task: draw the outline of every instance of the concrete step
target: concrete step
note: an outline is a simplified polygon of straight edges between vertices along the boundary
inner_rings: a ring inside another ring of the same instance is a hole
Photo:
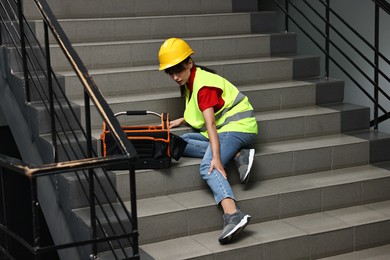
[[[287,82],[269,83],[261,85],[246,85],[240,87],[243,92],[255,100],[255,108],[259,122],[260,130],[258,142],[262,143],[272,141],[314,136],[343,132],[341,119],[346,112],[351,122],[347,127],[359,130],[368,128],[368,124],[364,125],[361,120],[351,121],[355,118],[360,119],[367,117],[369,112],[368,108],[348,104],[319,107],[314,106],[317,85],[309,82],[291,81]],[[183,103],[180,97],[171,98],[178,93],[166,93],[161,95],[124,96],[120,98],[111,98],[107,100],[114,112],[125,111],[130,107],[132,109],[162,111],[174,111],[170,114],[172,119],[181,116],[183,109]],[[118,118],[122,125],[158,125],[161,121],[153,116],[125,116]],[[93,134],[95,138],[98,155],[101,148],[99,140],[102,129],[102,120],[95,110],[92,110],[92,122],[94,129]],[[40,122],[51,122],[43,106],[34,106],[36,109],[34,113]],[[334,86],[342,89],[342,85],[336,80],[323,80],[322,83],[330,89]],[[45,134],[49,129],[43,128],[39,134],[46,140],[44,146],[51,145],[51,137]],[[82,125],[84,125],[84,109],[81,103],[77,114]],[[65,143],[76,139],[69,133],[57,137],[63,139]],[[186,126],[172,130],[178,134],[193,131]],[[58,154],[61,161],[69,157],[64,152],[69,149],[60,150]],[[77,140],[84,141],[85,137],[76,132]],[[280,98],[274,98],[275,104],[270,103],[269,95]],[[62,120],[61,124],[68,130],[66,121]],[[280,129],[290,129],[286,132],[280,131]],[[267,107],[274,110],[265,111]],[[57,122],[58,130],[61,127]],[[76,151],[80,150],[76,147]]]
[[[390,259],[390,244],[386,244],[386,245],[365,249],[359,250],[349,253],[341,254],[339,255],[322,258],[320,259],[325,260],[346,260],[350,259],[359,260],[365,260],[369,259],[376,260],[385,260]]]
[[[195,51],[196,55],[197,61],[244,58],[288,55],[290,56],[296,54],[296,35],[293,33],[275,33],[273,34],[257,34],[222,36],[218,36],[187,38],[186,40]],[[154,40],[144,40],[99,42],[93,43],[76,43],[72,45],[88,69],[93,69],[147,65],[154,65],[158,64],[157,54],[161,45],[165,39],[156,39]],[[68,62],[65,58],[62,51],[57,45],[53,45],[51,49],[52,65],[55,71],[60,70],[70,70],[70,66]]]
[[[365,205],[333,210],[284,219],[249,225],[243,232],[238,241],[228,246],[221,246],[217,241],[219,231],[205,233],[140,246],[142,250],[149,254],[150,258],[144,258],[157,260],[174,259],[207,259],[211,257],[228,259],[272,259],[276,260],[303,259],[315,259],[355,251],[374,246],[388,244],[390,240],[390,221],[390,201],[379,202]],[[332,257],[328,259],[386,259],[384,258],[345,258]],[[113,259],[108,256],[102,255],[100,259]],[[346,255],[354,257],[357,253]]]
[[[68,131],[59,133],[56,136],[57,148],[57,158],[59,162],[61,162],[86,158],[87,154],[87,140],[86,136],[85,131],[77,130],[73,129]],[[51,163],[54,161],[53,142],[52,137],[50,133],[47,134],[41,134],[37,140],[37,145],[41,151],[44,149],[50,152],[44,158],[48,159],[47,163]],[[92,149],[97,152],[101,147],[99,138],[92,138]],[[98,152],[92,155],[94,156],[98,156]]]
[[[261,143],[275,141],[308,137],[347,132],[345,128],[356,130],[369,129],[369,122],[362,119],[369,117],[369,108],[350,104],[344,104],[335,106],[321,107],[312,105],[310,106],[305,106],[266,111],[255,112],[259,127],[259,136],[256,142]],[[165,106],[166,110],[159,109],[155,110],[156,107],[152,104],[142,107],[133,103],[119,104],[119,106],[112,104],[113,109],[122,107],[123,109],[113,110],[117,112],[129,110],[124,105],[133,109],[159,111],[176,111],[170,114],[172,120],[181,116],[183,110],[182,103],[179,99],[167,99],[181,103],[164,103],[160,104],[160,108]],[[161,123],[158,118],[150,116],[126,116],[118,118],[122,126],[131,125],[158,125]],[[98,134],[102,131],[102,121],[96,111],[93,115],[92,125]],[[174,129],[176,134],[181,134],[185,132],[190,132],[193,130],[187,126]],[[346,116],[350,116],[351,125],[346,126],[342,123],[341,118]],[[99,134],[95,136],[99,139]],[[355,122],[351,122],[354,118]]]
[[[75,104],[70,103],[72,108],[69,107],[67,102],[63,100],[55,101],[54,107],[55,111],[55,122],[57,131],[69,131],[72,129],[79,129],[79,125],[77,120],[80,120],[80,107]],[[30,118],[30,123],[32,126],[33,135],[37,136],[51,132],[51,120],[49,112],[50,108],[49,104],[41,102],[31,102],[27,107],[27,117]]]
[[[374,150],[379,150],[380,144],[388,144],[390,139],[390,135],[381,133],[382,137],[377,134],[369,140],[367,136],[370,135],[370,131],[361,131],[353,134],[366,135],[366,139],[356,137],[344,134],[340,134],[261,144],[256,149],[256,153],[250,182],[292,176],[319,171],[333,170],[360,165],[367,165],[369,161],[376,162],[388,160],[389,159],[381,157],[380,152],[374,152]],[[209,189],[199,175],[199,169],[200,159],[182,157],[177,163],[174,160],[172,168],[160,170],[143,170],[137,171],[137,196],[140,198],[150,198],[154,196],[161,196],[193,190],[204,189]],[[124,171],[116,171],[117,181],[117,188],[119,192],[124,199],[128,199],[128,172]],[[239,183],[237,171],[233,164],[228,164],[227,169],[230,183],[235,184]],[[389,150],[389,146],[387,146],[386,151]]]
[[[138,40],[147,39],[163,39],[170,35],[185,38],[190,37],[205,36],[228,35],[258,33],[265,33],[276,32],[275,12],[256,12],[254,13],[231,13],[188,15],[156,16],[142,17],[99,18],[77,19],[61,19],[59,21],[63,29],[72,43],[111,41]],[[38,39],[44,40],[44,30],[42,21],[38,20],[35,23],[35,28]],[[56,41],[51,37],[50,42],[54,43]]]
[[[252,182],[248,185],[236,184],[232,185],[237,199],[237,204],[244,212],[248,212],[252,217],[252,223],[261,223],[265,221],[285,219],[307,214],[315,213],[386,200],[390,200],[390,191],[383,188],[390,184],[390,172],[386,169],[370,165],[361,166],[288,177]],[[145,244],[185,236],[191,236],[217,230],[219,234],[222,225],[221,210],[215,206],[210,190],[195,190],[138,200],[137,204],[139,217],[140,243]],[[73,211],[79,220],[88,225],[89,209],[77,209]],[[209,237],[217,243],[217,236],[213,235]]]
[[[265,111],[257,113],[256,116],[258,119],[260,129],[258,142],[269,142],[317,136],[347,132],[341,127],[342,123],[341,118],[345,112],[347,110],[352,118],[359,118],[361,119],[368,118],[370,113],[369,108],[350,104],[343,104],[335,106],[321,107],[315,106],[292,108],[273,111]],[[348,126],[357,130],[369,129],[369,122],[362,120],[353,125]]]
[[[264,143],[285,140],[333,134],[344,132],[342,126],[341,119],[346,112],[352,118],[366,118],[369,114],[369,108],[348,104],[342,106],[338,104],[335,110],[331,106],[327,107],[310,106],[270,111],[256,112],[256,117],[258,121],[259,129],[259,134],[256,143]],[[157,117],[133,116],[127,116],[118,118],[122,125],[159,125],[160,121]],[[354,127],[355,130],[369,129],[368,123],[364,121],[358,121],[353,125],[349,125],[348,128]],[[95,126],[94,137],[99,140],[102,130],[102,125],[101,121],[95,120],[99,123]],[[186,132],[194,131],[188,127],[173,128],[173,132],[180,135]],[[171,117],[173,119],[178,117]]]
[[[260,83],[276,81],[285,81],[295,79],[300,79],[318,77],[319,57],[306,57],[299,65],[306,64],[305,74],[300,73],[300,77],[296,77],[293,72],[296,61],[300,57],[260,57],[262,58],[231,59],[216,61],[206,61],[199,64],[215,69],[219,75],[223,76],[236,85]],[[166,91],[178,90],[178,86],[164,72],[158,71],[157,64],[152,66],[142,66],[89,70],[90,74],[93,78],[102,93],[106,96],[116,96],[129,94],[146,93],[163,93]],[[72,98],[82,98],[82,89],[78,78],[73,72],[66,71],[57,73],[61,76],[65,78],[66,93]]]
[[[142,0],[124,0],[108,1],[100,0],[91,2],[91,0],[81,0],[76,3],[69,1],[54,1],[52,0],[48,2],[54,14],[58,19],[69,18],[94,18],[99,17],[103,18],[110,17],[129,17],[164,15],[202,14],[213,13],[221,13],[242,11],[251,12],[257,11],[257,0],[242,1],[210,0],[170,0],[166,1]],[[24,5],[25,15],[31,19],[39,19],[40,17],[37,12],[34,2],[28,1]]]
[[[259,112],[302,107],[308,106],[338,104],[343,101],[344,93],[344,85],[342,81],[333,79],[316,78],[318,79],[307,79],[304,81],[294,80],[236,85],[240,90],[250,98],[255,111]],[[125,94],[118,96],[107,96],[106,99],[114,113],[129,110],[150,110],[158,112],[170,112],[170,119],[181,117],[184,110],[184,101],[177,89],[156,93]],[[126,125],[152,124],[157,122],[155,118],[150,116],[146,117],[136,116],[138,117],[119,117],[121,124]],[[101,131],[102,121],[100,117],[94,109],[92,109],[92,121],[95,128]],[[72,101],[84,110],[84,100],[80,99],[75,99]]]
[[[390,135],[379,133],[374,133],[368,130],[360,131],[347,134],[340,134],[341,129],[340,118],[343,113],[329,108],[313,107],[289,109],[278,112],[260,113],[259,119],[260,131],[254,165],[254,173],[250,178],[254,180],[260,180],[293,175],[365,164],[369,162],[378,162],[390,160],[390,153],[384,153],[390,146]],[[144,170],[137,174],[137,181],[140,186],[137,193],[140,198],[145,198],[157,195],[171,194],[175,192],[186,190],[207,189],[202,180],[197,178],[200,160],[192,158],[182,158],[179,162],[173,161],[173,168],[158,170]],[[128,171],[117,171],[116,175],[118,184],[117,189],[123,198],[128,199]],[[348,113],[352,106],[356,108],[356,114],[348,114],[352,117],[361,117],[369,112],[366,108],[347,104]],[[231,183],[239,183],[234,165],[228,165],[227,170],[232,173]],[[99,140],[101,129],[94,132],[96,139],[95,143],[98,155],[101,148]],[[67,145],[65,149],[59,149],[58,158],[66,158],[70,149]],[[50,146],[51,140],[48,135],[44,146]],[[71,151],[77,151],[81,148],[77,147]],[[289,129],[289,131],[280,131],[280,129]],[[183,129],[180,133],[191,129]],[[75,179],[75,186],[79,186]],[[71,136],[70,140],[75,139]]]

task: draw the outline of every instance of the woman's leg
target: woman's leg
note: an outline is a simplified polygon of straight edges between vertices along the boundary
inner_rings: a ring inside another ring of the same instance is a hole
[[[187,143],[187,145],[183,153],[183,155],[188,157],[203,158],[204,155],[209,145],[209,141],[206,137],[199,133],[186,133],[181,136]]]
[[[221,244],[225,244],[228,243],[247,226],[251,218],[251,216],[243,212],[237,208],[233,192],[229,183],[218,171],[213,170],[211,174],[207,173],[211,160],[210,147],[203,158],[201,165],[201,172],[202,176],[207,182],[214,194],[215,201],[222,206],[224,213],[223,217],[224,221],[224,226],[222,233],[218,239]],[[252,134],[246,134],[234,132],[219,133],[221,160],[224,166],[243,148],[250,145],[254,140],[256,135]]]
[[[202,177],[207,183],[213,192],[214,198],[217,204],[221,204],[223,208],[225,213],[230,213],[235,212],[236,208],[235,203],[235,198],[232,190],[228,180],[223,177],[223,175],[216,170],[214,170],[209,174],[208,172],[212,158],[212,153],[209,145],[203,157],[200,167],[200,172]],[[252,144],[254,139],[257,135],[237,132],[224,132],[219,134],[220,148],[221,163],[226,167],[227,163],[235,156],[240,149],[249,145]]]

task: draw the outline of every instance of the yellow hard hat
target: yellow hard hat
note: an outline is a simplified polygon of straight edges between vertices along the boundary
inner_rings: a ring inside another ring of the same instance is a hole
[[[158,56],[160,64],[159,70],[164,70],[170,67],[174,66],[178,64],[184,60],[189,56],[194,53],[190,46],[183,40],[179,38],[169,38],[161,45],[160,50]]]

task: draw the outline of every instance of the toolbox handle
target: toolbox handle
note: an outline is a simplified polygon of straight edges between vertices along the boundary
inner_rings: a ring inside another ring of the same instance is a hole
[[[128,111],[124,111],[115,113],[114,116],[116,117],[124,115],[146,115],[151,114],[157,116],[161,118],[162,124],[163,129],[168,129],[169,132],[169,115],[168,113],[164,113],[160,114],[156,112],[152,111],[144,110],[130,110]],[[107,127],[105,122],[103,122],[103,131],[104,133],[107,129]]]
[[[160,114],[156,112],[144,110],[128,110],[130,111],[126,111],[115,113],[114,116],[129,115],[145,115],[152,114],[156,116],[161,117],[161,114]]]

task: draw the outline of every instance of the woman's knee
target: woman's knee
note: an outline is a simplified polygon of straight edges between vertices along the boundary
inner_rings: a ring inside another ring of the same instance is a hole
[[[187,143],[190,138],[188,134],[189,133],[184,133],[186,134],[182,134],[180,137],[186,141],[187,141]]]

